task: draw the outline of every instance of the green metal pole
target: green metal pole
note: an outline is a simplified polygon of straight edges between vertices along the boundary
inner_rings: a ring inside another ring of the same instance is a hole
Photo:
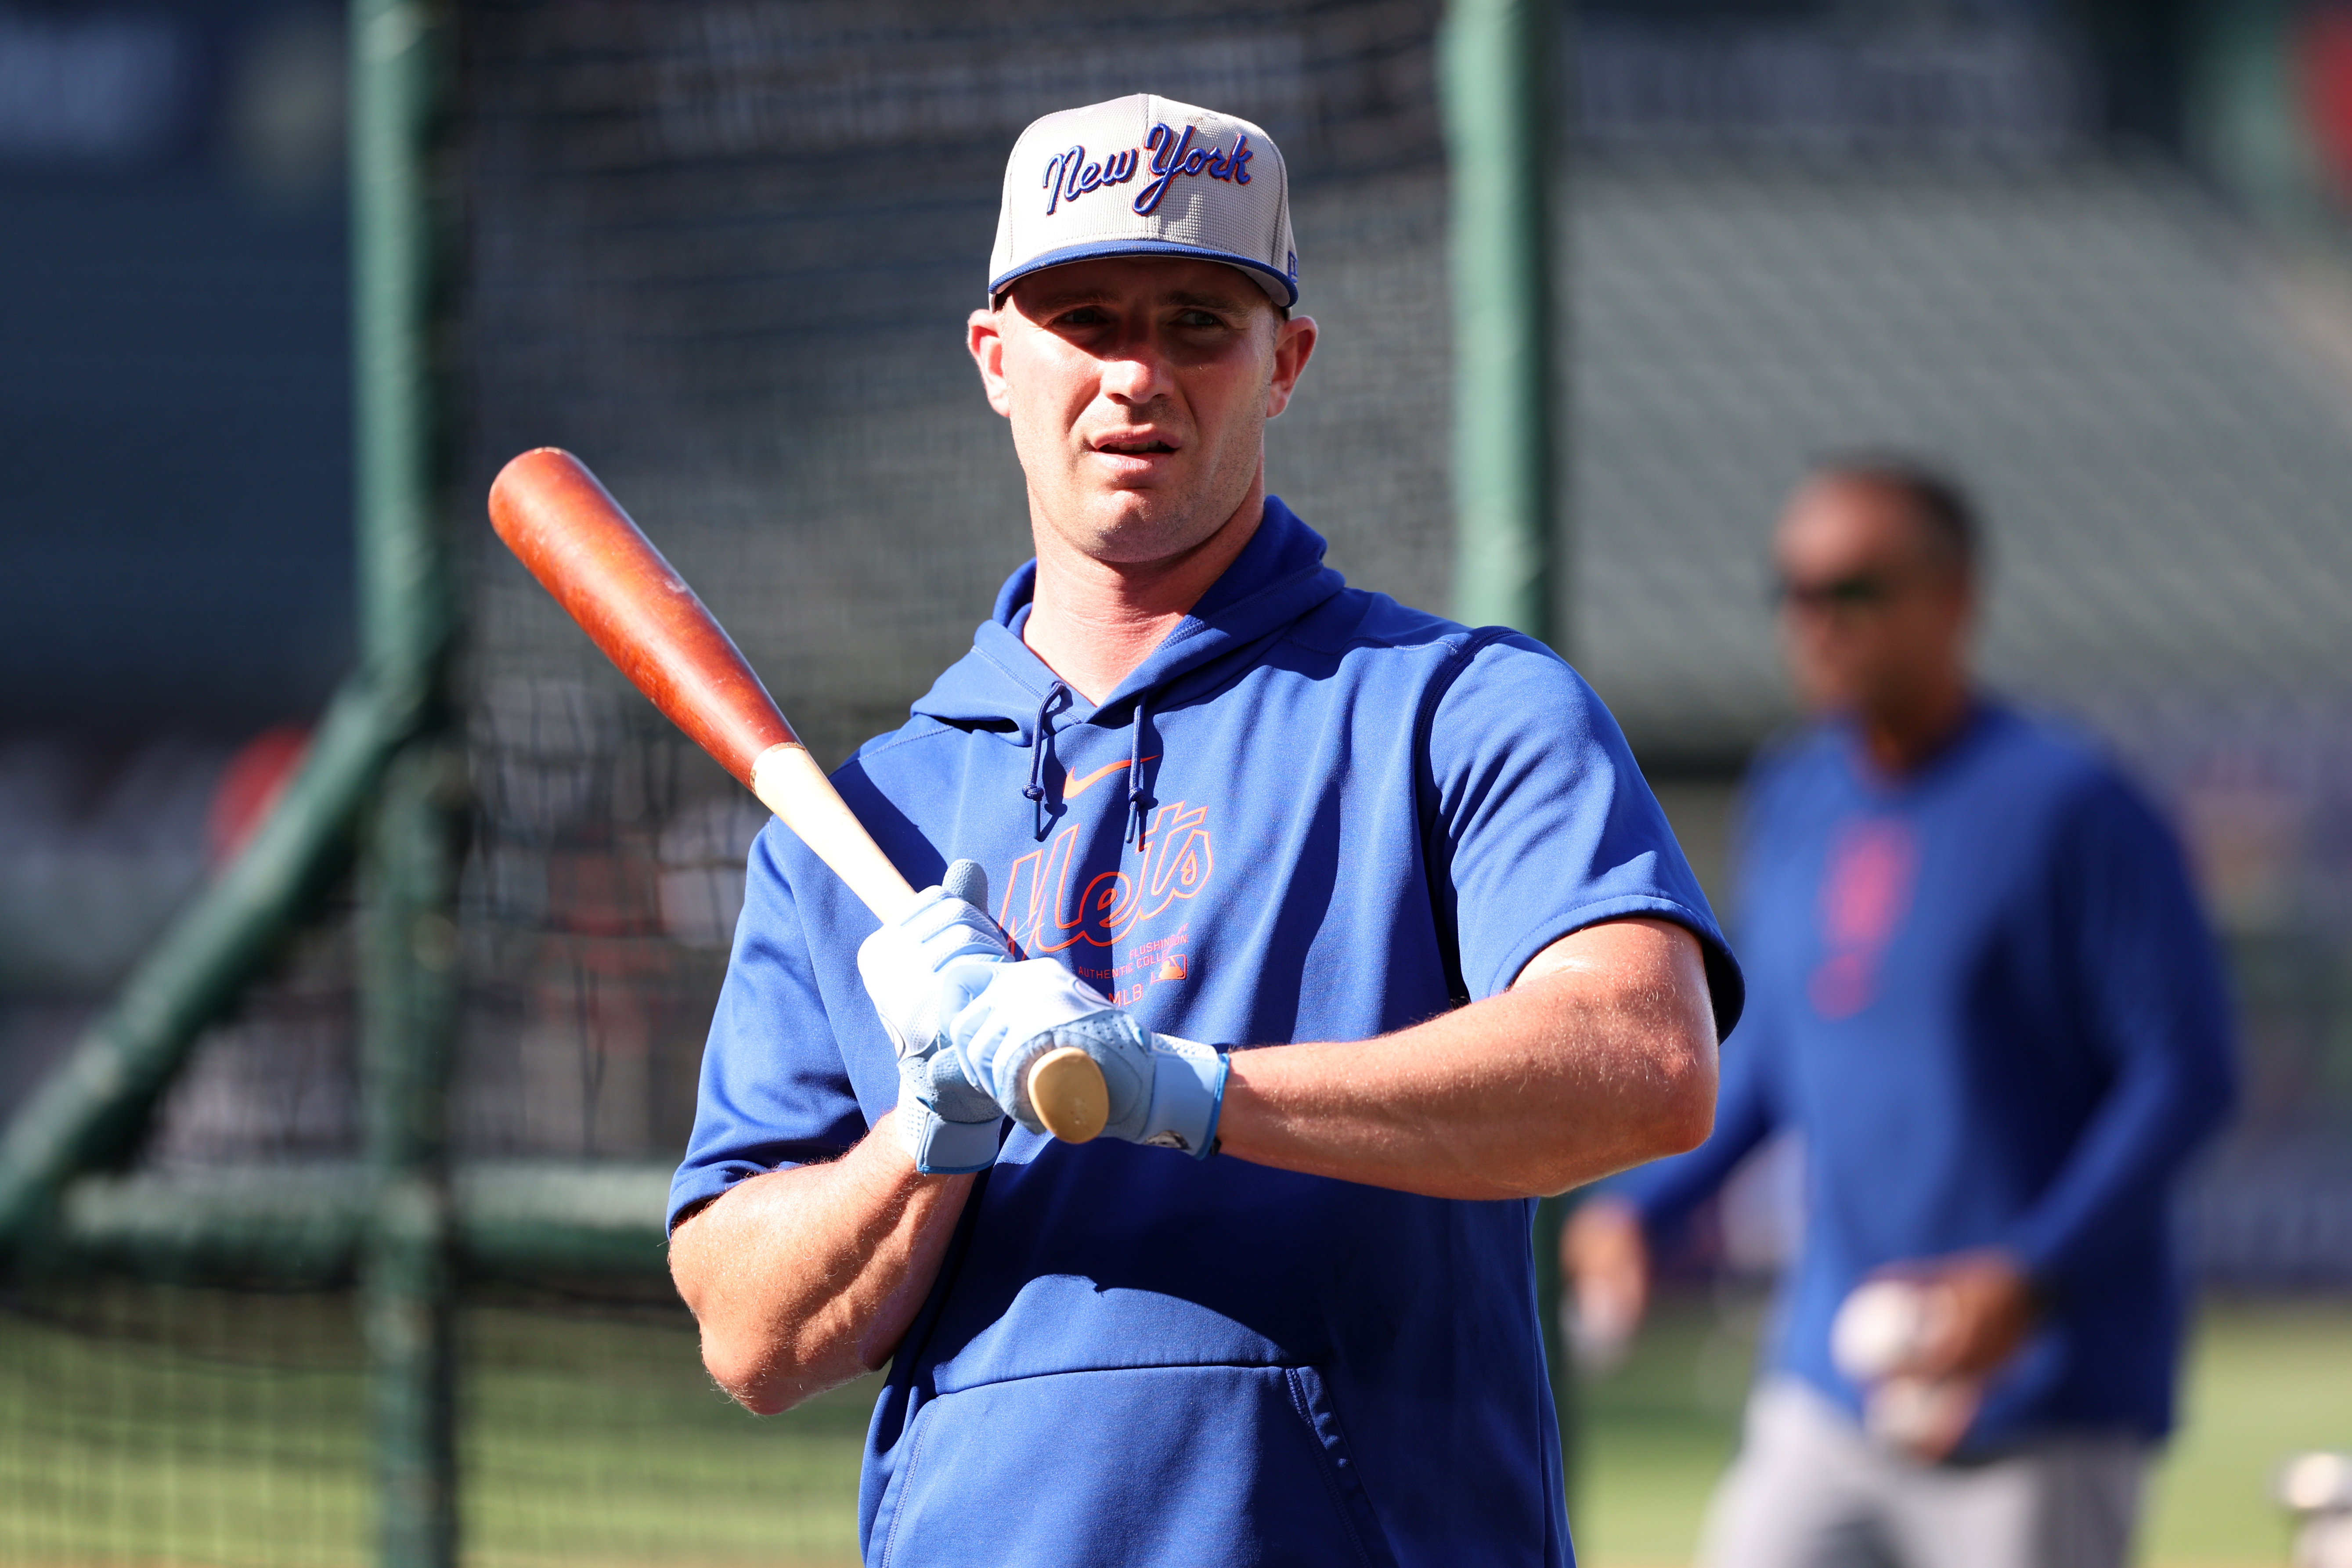
[[[356,453],[362,649],[368,672],[387,689],[415,694],[421,722],[387,773],[367,860],[362,941],[362,1057],[366,1151],[373,1202],[362,1257],[363,1321],[373,1367],[374,1443],[380,1506],[378,1559],[384,1568],[453,1568],[457,1559],[457,1364],[447,1092],[457,1000],[456,896],[465,820],[466,775],[447,690],[459,596],[443,510],[446,444],[442,421],[446,196],[435,176],[441,119],[449,99],[452,21],[446,6],[412,0],[353,0],[351,13]]]
[[[1557,647],[1569,631],[1559,606],[1557,489],[1558,313],[1554,300],[1555,9],[1559,0],[1451,0],[1438,38],[1439,83],[1451,184],[1450,246],[1454,361],[1454,473],[1456,617],[1470,625],[1507,625]],[[1533,1226],[1538,1305],[1562,1446],[1564,1490],[1576,1467],[1575,1378],[1559,1321],[1562,1292],[1558,1250],[1570,1200],[1557,1196],[1538,1204]]]
[[[1441,100],[1450,162],[1452,279],[1454,367],[1455,616],[1470,625],[1507,625],[1548,643],[1560,640],[1554,582],[1556,369],[1551,178],[1554,0],[1452,0],[1437,42]]]
[[[361,629],[363,661],[381,679],[437,683],[456,626],[458,602],[453,561],[441,514],[445,480],[441,405],[444,376],[436,358],[445,304],[447,197],[435,178],[436,157],[449,87],[452,22],[446,6],[415,0],[353,0],[352,11],[354,330]]]
[[[451,1568],[457,1562],[456,1422],[455,1213],[449,1172],[447,1090],[457,996],[457,935],[454,910],[466,784],[463,752],[445,739],[414,743],[394,764],[381,802],[370,861],[364,948],[366,983],[362,1041],[367,1151],[373,1205],[362,1257],[364,1328],[373,1364],[380,1562],[386,1568]]]
[[[1572,1194],[1542,1199],[1538,1205],[1532,1228],[1537,1294],[1547,1367],[1561,1444],[1563,1492],[1572,1502],[1580,1458],[1576,1372],[1562,1320],[1562,1307],[1567,1299],[1566,1280],[1560,1264],[1560,1242],[1576,1199]]]

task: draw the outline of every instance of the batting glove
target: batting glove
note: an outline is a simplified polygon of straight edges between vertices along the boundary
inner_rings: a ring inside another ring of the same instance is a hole
[[[1208,1046],[1148,1031],[1054,960],[1034,959],[990,965],[959,963],[946,973],[943,1006],[960,988],[971,998],[952,1015],[948,1029],[965,1077],[1027,1130],[1043,1134],[1047,1131],[1027,1099],[1027,1070],[1046,1051],[1075,1046],[1093,1058],[1103,1073],[1109,1100],[1104,1135],[1205,1157],[1216,1150],[1215,1131],[1230,1062],[1225,1053]]]
[[[861,977],[898,1054],[901,1085],[897,1128],[903,1145],[924,1173],[962,1173],[984,1169],[994,1161],[1003,1113],[992,1098],[971,1084],[947,1043],[943,1019],[964,1000],[961,989],[943,997],[941,973],[952,965],[977,971],[1009,961],[1005,942],[985,911],[988,897],[985,873],[977,863],[961,859],[950,867],[941,886],[924,889],[907,910],[868,936],[856,955]]]

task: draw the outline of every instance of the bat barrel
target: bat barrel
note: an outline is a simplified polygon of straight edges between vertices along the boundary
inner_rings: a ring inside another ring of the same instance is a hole
[[[585,466],[567,452],[545,447],[522,454],[506,465],[492,486],[488,510],[498,534],[616,666],[670,719],[748,787],[756,761],[776,744],[800,744],[780,709],[719,622]]]
[[[488,510],[499,536],[604,653],[660,710],[757,795],[824,860],[877,917],[891,919],[912,895],[908,883],[860,825],[791,729],[779,708],[723,627],[584,465],[561,449],[543,447],[508,462],[492,486]],[[1027,1085],[1042,1122],[1066,1142],[1085,1142],[1101,1131],[1108,1101],[1099,1068],[1080,1050],[1051,1052],[1033,1071]]]

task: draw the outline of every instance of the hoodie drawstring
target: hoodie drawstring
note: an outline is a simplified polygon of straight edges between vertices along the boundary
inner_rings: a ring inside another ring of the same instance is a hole
[[[1128,773],[1129,816],[1128,837],[1131,838],[1139,854],[1144,850],[1146,818],[1153,803],[1147,789],[1143,772],[1146,760],[1144,750],[1149,705],[1149,691],[1137,695],[1133,712],[1130,756]]]
[[[1040,705],[1032,739],[1033,758],[1030,782],[1022,794],[1036,809],[1035,838],[1042,842],[1050,831],[1051,816],[1045,809],[1045,767],[1053,734],[1051,720],[1054,713],[1072,704],[1075,699],[1071,689],[1058,679],[1054,682]]]
[[[1075,694],[1065,683],[1055,680],[1040,704],[1031,743],[1033,752],[1030,779],[1022,793],[1036,810],[1035,839],[1042,842],[1051,831],[1052,816],[1046,806],[1045,768],[1055,732],[1051,722],[1055,714],[1075,704]],[[1124,837],[1132,841],[1139,854],[1144,849],[1149,812],[1155,804],[1145,781],[1145,746],[1150,721],[1149,693],[1136,697],[1128,771],[1129,821]]]

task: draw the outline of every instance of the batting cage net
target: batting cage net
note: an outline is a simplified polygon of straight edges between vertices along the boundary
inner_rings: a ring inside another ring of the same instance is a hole
[[[1255,119],[1289,163],[1305,309],[1324,331],[1300,396],[1269,432],[1269,484],[1320,531],[1350,581],[1440,609],[1451,599],[1446,181],[1432,56],[1439,6],[1423,0],[1173,0],[1146,8],[862,0],[474,0],[460,8],[464,79],[444,170],[463,205],[454,393],[468,628],[462,684],[475,806],[455,955],[466,980],[456,1111],[460,1171],[528,1171],[640,1221],[647,1240],[619,1261],[493,1257],[464,1286],[460,1442],[467,1558],[488,1563],[850,1563],[867,1385],[757,1422],[710,1386],[651,1237],[691,1119],[697,1067],[761,811],[632,691],[488,534],[481,502],[499,465],[527,447],[560,445],[585,458],[727,625],[823,762],[898,723],[1029,552],[1022,476],[963,350],[963,320],[982,297],[1007,147],[1038,113],[1145,89]],[[1568,648],[1626,723],[1719,897],[1721,803],[1738,762],[1788,713],[1772,648],[1762,545],[1777,500],[1817,452],[1895,447],[1943,460],[1980,486],[1993,526],[1988,668],[2005,686],[2104,728],[2181,815],[2235,950],[2256,1073],[2249,1121],[2200,1199],[2207,1265],[2249,1278],[2352,1277],[2352,1180],[2319,1153],[2352,1129],[2352,556],[2334,510],[2352,489],[2352,334],[2330,263],[2280,249],[2170,161],[2106,136],[2080,61],[2055,39],[2002,24],[1844,47],[1791,36],[1689,38],[1599,9],[1561,62],[1578,155],[1563,161]],[[128,1174],[86,1202],[121,1205],[118,1256],[8,1288],[0,1331],[0,1556],[23,1563],[344,1563],[373,1552],[363,1359],[347,1279],[307,1269],[282,1228],[236,1268],[174,1264],[173,1205],[211,1183],[292,1190],[348,1180],[359,1141],[352,891],[345,889],[194,1056]]]
[[[966,643],[1005,574],[1030,552],[1019,469],[962,348],[964,319],[982,300],[1006,148],[1038,113],[1143,89],[1256,119],[1287,155],[1300,233],[1314,233],[1326,391],[1279,428],[1281,489],[1313,493],[1351,569],[1439,601],[1448,541],[1444,174],[1432,76],[1434,4],[1289,4],[1240,10],[1188,0],[1117,17],[1075,5],[1023,6],[1011,17],[938,4],[559,4],[462,5],[463,84],[445,156],[464,205],[453,386],[468,634],[462,679],[475,806],[457,942],[466,984],[455,1109],[460,1197],[471,1173],[530,1171],[638,1222],[638,1257],[478,1258],[463,1290],[460,1444],[464,1552],[477,1563],[847,1563],[855,1560],[856,1461],[873,1390],[859,1384],[765,1423],[737,1410],[709,1384],[657,1249],[664,1190],[691,1121],[698,1065],[762,809],[634,692],[489,533],[482,502],[498,467],[527,447],[561,445],[588,462],[719,616],[827,765],[887,727]],[[375,1550],[365,1355],[348,1281],[310,1279],[283,1235],[260,1242],[234,1278],[175,1266],[168,1215],[185,1195],[226,1184],[348,1181],[360,1142],[353,894],[347,890],[197,1053],[166,1101],[135,1171],[109,1188],[126,1238],[100,1269],[16,1287],[0,1336],[0,1558],[34,1563],[358,1563]]]

